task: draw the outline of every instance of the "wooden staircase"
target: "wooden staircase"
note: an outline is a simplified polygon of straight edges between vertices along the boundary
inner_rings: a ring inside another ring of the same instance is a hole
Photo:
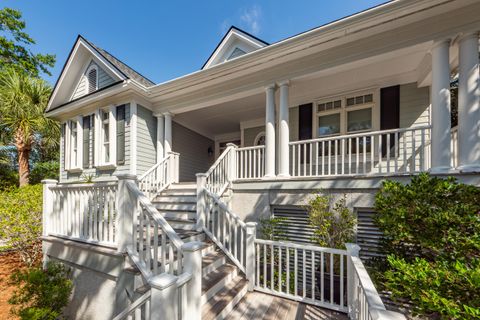
[[[243,274],[226,256],[217,246],[206,237],[206,233],[186,230],[178,230],[177,232],[182,238],[183,242],[197,241],[201,241],[205,243],[202,249],[202,292],[201,301],[202,307],[201,314],[201,318],[205,320],[224,319],[244,297],[248,290],[248,282]],[[131,298],[132,303],[150,289],[149,285],[142,276],[140,270],[133,264],[124,270],[134,277],[133,282],[133,294]]]

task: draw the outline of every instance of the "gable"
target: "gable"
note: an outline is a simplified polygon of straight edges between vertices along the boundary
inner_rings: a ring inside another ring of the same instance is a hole
[[[77,85],[70,100],[74,100],[92,92],[91,88],[89,88],[89,84],[88,73],[92,70],[96,70],[96,91],[106,87],[114,83],[115,81],[113,77],[106,72],[103,68],[99,66],[100,65],[92,60],[86,66],[83,71],[78,78]]]
[[[202,68],[203,70],[211,67],[239,57],[251,52],[255,51],[268,45],[269,44],[257,38],[250,34],[235,27],[231,27]]]

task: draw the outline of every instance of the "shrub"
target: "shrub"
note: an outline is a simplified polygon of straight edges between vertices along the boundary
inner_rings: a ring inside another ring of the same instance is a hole
[[[384,234],[382,241],[382,250],[388,255],[386,261],[379,262],[376,266],[376,278],[385,289],[392,292],[392,298],[408,298],[415,307],[414,311],[435,318],[456,319],[475,318],[480,316],[480,188],[459,183],[454,178],[440,179],[424,173],[413,178],[410,184],[404,185],[398,182],[386,181],[376,196],[376,222]]]
[[[283,217],[278,217],[270,216],[272,217],[260,219],[260,231],[263,238],[267,240],[288,240],[288,237],[285,231],[281,228],[282,224],[287,224],[287,219]]]
[[[3,190],[8,189],[12,187],[16,187],[18,184],[18,175],[17,171],[13,170],[9,165],[5,164],[0,164],[0,190]]]
[[[314,228],[314,233],[313,240],[319,245],[323,247],[343,249],[345,243],[353,241],[355,237],[355,231],[356,219],[352,211],[346,206],[346,197],[345,195],[337,201],[335,203],[330,196],[320,194],[316,194],[308,203],[306,208],[308,212],[310,225]]]
[[[59,173],[60,169],[59,162],[53,161],[48,162],[39,162],[34,165],[31,171],[30,176],[30,184],[36,184],[40,182],[45,179],[54,179],[59,180]]]
[[[0,191],[0,237],[6,241],[6,246],[11,249],[18,250],[21,258],[27,266],[31,266],[38,260],[41,255],[41,244],[39,240],[42,230],[42,185],[34,185],[20,188],[16,188]]]
[[[27,270],[14,273],[11,279],[12,283],[18,286],[9,300],[10,304],[14,305],[11,312],[22,319],[49,320],[59,319],[63,310],[67,304],[72,290],[72,282],[69,278],[69,271],[62,264],[53,262],[48,262],[45,271],[40,268],[31,268]]]

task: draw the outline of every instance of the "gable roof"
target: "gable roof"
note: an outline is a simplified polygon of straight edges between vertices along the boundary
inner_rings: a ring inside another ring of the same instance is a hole
[[[251,52],[269,45],[270,44],[249,33],[234,26],[231,26],[230,28],[222,38],[218,44],[215,49],[201,68],[202,70],[214,65],[225,61],[218,61],[218,57],[224,55],[232,44],[233,40],[236,39],[248,45],[249,49],[248,51],[237,47],[233,48],[233,51],[240,50],[246,53]],[[232,57],[231,58],[231,54],[225,58],[227,60],[238,57],[239,55]]]
[[[81,61],[86,59],[90,55],[97,59],[114,77],[114,85],[122,82],[126,80],[132,80],[145,87],[150,87],[156,84],[127,65],[105,50],[95,45],[80,35],[78,35],[52,91],[47,108],[47,112],[51,111],[58,108],[91,95],[95,94],[102,89],[96,91],[85,95],[74,100],[68,101],[67,89],[71,90],[74,79],[81,67]],[[67,86],[66,90],[59,90],[63,85]],[[80,63],[74,64],[72,62],[79,59]]]

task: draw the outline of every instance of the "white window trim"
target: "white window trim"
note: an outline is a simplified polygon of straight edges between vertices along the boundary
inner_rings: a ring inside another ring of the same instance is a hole
[[[96,113],[95,120],[95,133],[96,137],[95,148],[95,167],[100,170],[108,170],[116,168],[116,106],[111,104],[108,108],[98,109]],[[108,113],[108,118],[109,142],[108,146],[109,150],[109,162],[105,161],[104,134],[103,120],[102,115],[103,111]]]
[[[83,134],[83,130],[82,123],[83,125],[83,120],[82,116],[77,116],[75,120],[70,120],[66,122],[65,141],[65,152],[64,156],[65,160],[65,170],[71,173],[77,173],[83,170],[81,166],[82,162],[82,152]],[[76,141],[77,145],[76,156],[73,155],[73,148],[72,133],[73,129],[72,126],[75,121],[76,127],[76,134],[77,132]]]
[[[88,94],[98,90],[99,86],[99,82],[98,84],[99,78],[99,70],[97,65],[96,64],[92,64],[91,66],[87,68],[87,70],[84,75],[85,79],[86,77],[86,82]],[[92,69],[95,69],[96,71],[95,90],[91,92],[90,90],[89,75],[89,74]]]

